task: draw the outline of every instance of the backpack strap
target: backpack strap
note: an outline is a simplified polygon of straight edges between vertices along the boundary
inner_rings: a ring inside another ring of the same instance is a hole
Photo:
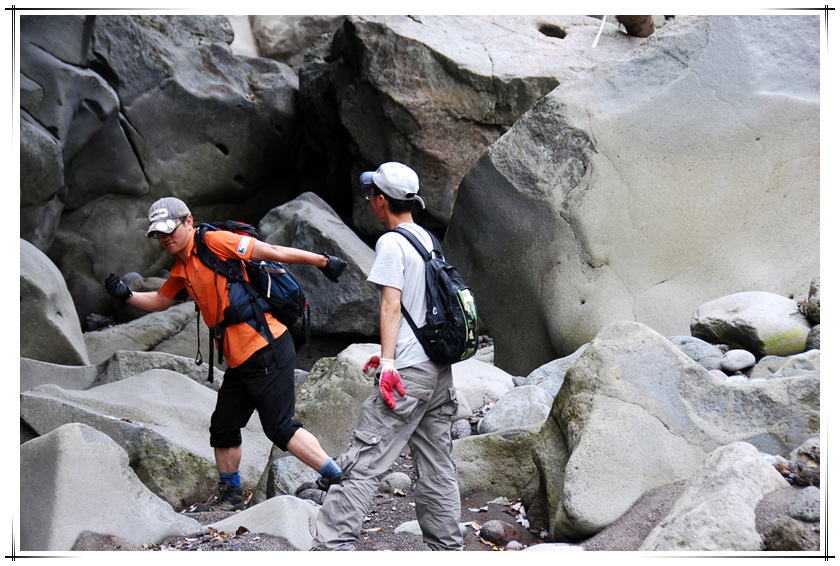
[[[408,230],[404,228],[396,227],[390,231],[400,234],[405,237],[413,246],[418,252],[426,263],[432,259],[432,253],[436,253],[442,258],[442,253],[439,242],[436,237],[427,230],[424,229],[431,239],[433,244],[433,249],[431,254],[417,237]],[[419,341],[421,338],[420,330],[401,301],[401,310],[404,317],[414,333]]]
[[[278,364],[281,358],[278,345],[265,317],[265,311],[259,301],[259,294],[245,277],[240,267],[242,263],[237,261],[235,266],[217,257],[206,244],[205,237],[207,230],[219,230],[217,226],[209,224],[199,224],[194,239],[194,252],[203,264],[214,271],[217,277],[220,273],[229,281],[239,282],[249,295],[251,304],[254,310],[255,330],[266,339]],[[210,363],[208,381],[213,383],[213,346],[214,338],[217,343],[218,357],[220,364],[223,360],[224,336],[227,325],[221,320],[210,326]]]
[[[402,235],[412,244],[424,260],[427,262],[431,259],[432,255],[413,233],[404,228],[397,227],[391,230],[391,231]],[[441,257],[443,256],[440,243],[436,237],[430,232],[424,229],[431,239],[433,246],[432,253],[436,253]]]

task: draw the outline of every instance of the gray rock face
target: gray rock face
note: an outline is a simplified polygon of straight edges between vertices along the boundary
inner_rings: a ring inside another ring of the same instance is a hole
[[[69,551],[79,536],[86,531],[116,536],[133,545],[152,544],[171,536],[185,536],[202,530],[198,522],[177,513],[166,503],[143,485],[129,466],[129,459],[125,451],[106,435],[84,424],[70,423],[20,446],[21,475],[20,548],[25,551]]]
[[[796,376],[799,375],[820,375],[820,350],[809,350],[805,352],[791,356],[764,356],[749,373],[752,378],[763,377],[767,378]]]
[[[254,502],[282,495],[294,495],[301,484],[308,481],[314,482],[319,474],[293,456],[287,456],[274,459],[267,468],[265,492],[265,497],[260,493]]]
[[[791,516],[796,519],[808,522],[819,522],[820,518],[820,489],[813,486],[809,486],[804,488],[792,503],[788,511]]]
[[[194,303],[190,302],[174,306],[162,312],[151,313],[130,322],[113,326],[94,332],[85,333],[84,339],[90,355],[91,364],[99,364],[109,359],[119,350],[150,350],[184,331],[195,338],[196,332],[196,315]],[[202,349],[203,357],[208,355],[207,338],[209,333],[205,326],[201,329]],[[196,353],[196,348],[189,352],[181,352],[181,356],[194,357]]]
[[[805,350],[805,342],[811,327],[805,316],[801,314],[795,301],[773,293],[752,291],[733,294],[702,304],[692,315],[691,324],[692,335],[713,343],[726,344],[739,348],[747,349],[758,357],[769,355],[784,356],[799,354]]]
[[[20,178],[21,214],[21,238],[30,242],[39,249],[48,249],[63,206],[58,195],[64,183],[64,166],[59,145],[56,139],[41,126],[27,119],[25,113],[21,120],[20,136],[21,168]]]
[[[491,434],[475,435],[454,441],[452,455],[458,471],[457,478],[460,492],[463,497],[479,491],[490,491],[506,497],[515,499],[520,497],[529,502],[536,498],[539,482],[539,475],[532,455],[541,425],[531,425],[527,427],[504,429]]]
[[[519,387],[515,387],[501,397],[479,422],[477,429],[479,434],[485,434],[512,427],[523,427],[536,424],[543,425],[550,411],[554,398],[546,391],[539,386],[531,385],[526,385]]]
[[[211,383],[207,381],[207,370],[195,365],[194,360],[179,356],[157,352],[118,351],[111,358],[97,365],[79,366],[69,366],[49,363],[20,357],[20,391],[24,392],[43,384],[55,384],[63,389],[74,390],[85,390],[96,386],[121,380],[154,369],[167,369],[189,377],[205,387],[218,391],[221,379]]]
[[[682,494],[666,517],[650,534],[638,550],[643,551],[761,551],[762,538],[755,528],[755,507],[766,494],[788,486],[779,473],[765,460],[753,446],[745,443],[734,443],[712,451],[689,479]]]
[[[459,400],[471,414],[489,403],[494,403],[514,387],[513,376],[491,364],[471,358],[457,363],[452,366],[453,376],[453,383],[459,394]]]
[[[293,200],[268,212],[258,225],[259,232],[268,243],[299,248],[319,253],[323,251],[339,256],[348,261],[348,266],[340,277],[338,284],[329,281],[316,268],[309,266],[294,266],[290,268],[310,298],[312,332],[316,334],[347,334],[365,336],[379,336],[379,300],[377,292],[365,282],[372,268],[375,252],[366,244],[344,223],[327,203],[313,193],[306,193]]]
[[[108,435],[128,453],[133,469],[144,484],[173,507],[178,507],[206,498],[208,493],[216,491],[218,479],[213,450],[209,443],[209,419],[215,405],[215,393],[186,377],[171,371],[157,369],[86,391],[69,391],[54,385],[43,385],[21,394],[21,420],[38,434],[43,435],[67,423],[84,423]],[[254,417],[242,431],[244,448],[240,471],[244,484],[254,486],[260,477],[271,447],[271,441],[265,437],[258,418]]]
[[[587,344],[585,344],[572,354],[547,363],[534,370],[526,378],[518,377],[514,377],[514,382],[517,386],[530,385],[536,385],[542,388],[550,394],[554,399],[562,386],[566,373],[574,364],[586,348]]]
[[[62,365],[89,365],[89,360],[78,317],[73,302],[61,273],[45,254],[25,240],[20,239],[20,356]]]
[[[785,454],[819,431],[819,379],[811,376],[769,380],[756,383],[733,384],[717,380],[662,336],[635,322],[613,323],[598,334],[568,374],[534,450],[549,513],[549,535],[554,541],[575,540],[594,534],[619,518],[646,491],[690,476],[706,455],[722,445],[743,440],[770,454]]]
[[[334,178],[325,182],[326,186],[342,186],[347,180],[388,160],[402,161],[416,169],[429,214],[440,226],[447,224],[460,180],[479,155],[540,98],[554,87],[597,62],[625,53],[641,41],[619,33],[605,34],[598,49],[590,49],[600,22],[586,16],[349,16],[333,39],[315,44],[301,68],[301,101],[307,117],[307,133],[314,148],[335,148],[334,140],[345,136],[356,147],[351,164],[339,162],[348,158],[346,150],[336,154],[323,151],[331,162],[327,169]],[[357,191],[353,222],[359,230],[376,233],[369,210]],[[411,68],[410,74],[397,71]]]
[[[312,434],[316,436],[327,453],[333,455],[339,454],[346,446],[357,423],[362,404],[374,387],[374,379],[363,372],[362,368],[373,354],[379,354],[379,346],[374,344],[356,344],[346,349],[334,358],[326,358],[316,362],[299,391],[296,400],[296,416]]]
[[[668,338],[675,346],[692,359],[708,370],[715,370],[720,369],[724,354],[719,347],[708,343],[704,340],[691,336],[676,336]]]
[[[314,40],[323,34],[334,33],[346,16],[340,15],[255,15],[250,17],[252,31],[262,57],[266,57],[284,63],[297,70],[303,63],[306,50],[310,47]]]
[[[47,138],[26,127],[22,188],[43,180],[45,185],[24,202],[22,233],[49,254],[66,278],[80,315],[108,312],[109,303],[100,283],[110,272],[151,274],[169,265],[159,246],[142,238],[147,208],[159,196],[174,194],[192,205],[198,220],[253,219],[296,193],[295,161],[302,139],[296,102],[298,79],[289,67],[266,58],[236,58],[229,49],[234,33],[226,16],[157,15],[151,16],[24,16],[21,28],[22,111],[28,124],[40,123]],[[61,162],[56,159],[54,148],[60,152]]]
[[[213,523],[209,526],[226,533],[235,533],[240,526],[244,527],[251,532],[262,533],[285,538],[299,550],[309,550],[315,530],[315,525],[319,507],[305,500],[286,495],[275,497],[225,519]]]
[[[446,255],[475,289],[479,300],[496,306],[484,319],[495,341],[497,366],[521,375],[552,359],[572,353],[613,320],[636,320],[668,336],[684,332],[695,306],[738,289],[761,289],[787,296],[798,296],[819,268],[819,256],[813,242],[818,240],[818,169],[819,74],[818,17],[683,17],[650,37],[626,57],[602,63],[546,95],[480,157],[461,182],[444,244]],[[727,242],[726,262],[720,255],[708,241]],[[741,218],[753,218],[749,232],[742,230]],[[749,270],[733,270],[730,265],[749,265]],[[798,219],[779,224],[776,218]]]

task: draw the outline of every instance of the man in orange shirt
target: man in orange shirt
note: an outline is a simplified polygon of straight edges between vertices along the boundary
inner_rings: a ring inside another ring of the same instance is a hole
[[[231,511],[244,509],[239,467],[242,454],[241,428],[245,426],[256,408],[265,433],[275,444],[319,472],[326,480],[336,480],[342,471],[322,448],[316,437],[303,428],[300,422],[294,419],[295,405],[294,372],[295,351],[292,338],[284,325],[266,312],[268,324],[275,338],[276,349],[272,349],[265,338],[247,321],[227,326],[223,342],[223,354],[228,364],[210,424],[210,442],[213,447],[220,478],[218,502],[212,509]],[[105,282],[106,291],[112,296],[148,311],[162,311],[173,305],[179,293],[186,291],[198,306],[205,321],[211,327],[222,320],[224,308],[228,305],[227,279],[204,265],[195,252],[195,229],[193,218],[186,204],[173,196],[156,201],[150,208],[147,236],[156,238],[164,250],[177,258],[168,279],[159,291],[133,292],[117,275],[111,274]],[[226,231],[209,231],[205,238],[207,245],[221,260],[234,259],[311,265],[318,268],[335,283],[347,263],[338,257],[270,244],[250,237]]]

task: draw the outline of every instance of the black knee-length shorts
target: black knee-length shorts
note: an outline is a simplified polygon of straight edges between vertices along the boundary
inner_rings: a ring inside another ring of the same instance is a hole
[[[288,331],[276,339],[280,360],[276,360],[272,348],[267,346],[256,352],[244,363],[225,372],[223,383],[218,393],[216,407],[211,417],[210,432],[210,445],[220,449],[242,445],[241,429],[245,427],[256,408],[265,434],[278,447],[285,450],[289,440],[302,425],[294,419],[295,407],[294,367],[295,353],[293,340]]]

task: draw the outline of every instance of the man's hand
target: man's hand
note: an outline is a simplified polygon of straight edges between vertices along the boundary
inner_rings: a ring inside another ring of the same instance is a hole
[[[326,266],[319,268],[327,278],[334,282],[338,282],[338,278],[347,266],[347,262],[339,257],[331,256],[325,252],[321,255],[325,255],[328,260]]]
[[[380,359],[378,355],[373,355],[365,365],[363,368],[363,372],[367,372],[370,368],[375,370],[379,368],[380,364]]]
[[[406,393],[400,376],[394,365],[394,360],[381,358],[380,362],[382,370],[380,376],[380,389],[387,405],[392,409],[396,408],[396,403],[393,391],[396,387],[397,392],[403,397]]]
[[[108,278],[105,279],[104,283],[107,293],[111,296],[124,302],[133,295],[131,290],[121,279],[118,275],[111,273]]]

